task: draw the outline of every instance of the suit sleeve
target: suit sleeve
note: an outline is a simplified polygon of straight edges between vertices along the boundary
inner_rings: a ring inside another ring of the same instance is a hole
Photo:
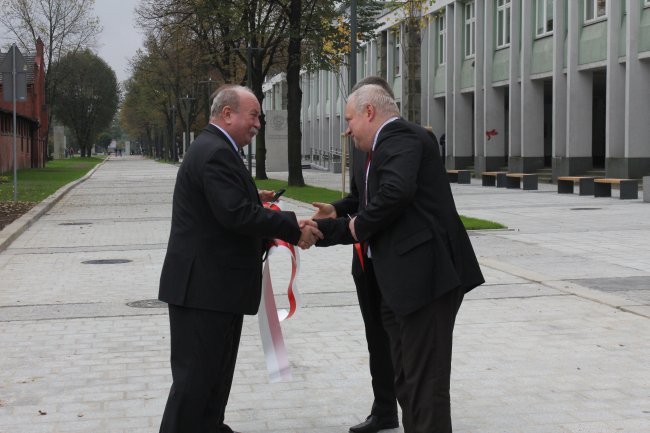
[[[350,232],[348,226],[349,218],[336,218],[334,219],[322,219],[316,220],[319,230],[324,234],[324,239],[317,241],[316,246],[321,247],[343,244],[349,244],[356,243]]]
[[[384,139],[373,160],[377,164],[374,168],[379,183],[378,190],[372,193],[368,207],[358,214],[355,223],[355,231],[359,240],[363,241],[368,239],[375,233],[385,228],[401,215],[404,210],[414,199],[417,189],[417,178],[422,156],[422,145],[416,134],[404,127],[392,132]]]
[[[300,237],[300,231],[295,213],[284,211],[276,211],[264,208],[257,200],[252,200],[246,184],[250,180],[243,178],[237,167],[236,155],[229,149],[225,148],[217,150],[205,164],[202,177],[204,192],[212,212],[219,223],[228,229],[246,235],[261,238],[279,238],[293,244],[297,243]]]

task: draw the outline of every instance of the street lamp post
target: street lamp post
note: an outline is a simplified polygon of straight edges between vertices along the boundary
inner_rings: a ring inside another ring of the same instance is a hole
[[[187,148],[190,144],[190,118],[192,103],[196,98],[190,97],[188,93],[185,98],[178,98],[186,104],[187,109],[186,116],[186,121],[185,140],[183,150],[183,157]]]
[[[212,84],[215,83],[216,85],[216,81],[213,81],[211,77],[208,77],[208,80],[200,81],[199,80],[199,84],[207,85],[206,86],[207,91],[206,94],[206,107],[205,112],[206,118],[206,122],[209,122],[211,107],[210,98],[212,90]]]
[[[172,153],[175,160],[176,161],[178,161],[178,152],[176,144],[175,129],[175,120],[176,106],[172,104],[169,108],[171,119],[171,139]]]

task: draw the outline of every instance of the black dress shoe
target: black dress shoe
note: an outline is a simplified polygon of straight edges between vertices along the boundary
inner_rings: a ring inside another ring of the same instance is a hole
[[[381,430],[388,429],[392,429],[396,428],[400,425],[396,416],[386,417],[382,417],[374,415],[369,415],[365,421],[361,423],[350,428],[349,431],[352,433],[375,433]]]

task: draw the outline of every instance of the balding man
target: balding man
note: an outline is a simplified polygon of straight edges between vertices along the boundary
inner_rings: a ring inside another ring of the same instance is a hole
[[[464,294],[484,281],[470,241],[458,214],[434,136],[424,129],[400,118],[398,108],[392,96],[379,86],[371,84],[361,87],[350,96],[345,111],[348,127],[346,132],[351,135],[357,148],[369,154],[364,175],[363,191],[358,192],[362,207],[356,216],[348,221],[344,218],[317,220],[326,238],[317,245],[326,245],[359,241],[371,265],[366,268],[374,274],[380,292],[382,320],[390,341],[397,397],[402,408],[404,433],[452,433],[449,394],[453,328]]]
[[[171,340],[171,365],[173,381],[160,428],[160,433],[233,433],[232,429],[224,423],[224,414],[232,382],[244,314],[256,314],[260,303],[263,256],[270,238],[278,238],[307,248],[321,235],[314,223],[299,222],[293,212],[273,211],[263,207],[256,186],[237,151],[251,142],[259,128],[260,103],[249,89],[239,86],[226,86],[218,91],[212,105],[210,123],[191,145],[178,172],[174,193],[170,238],[160,280],[159,299],[168,303]]]
[[[381,430],[397,428],[399,426],[389,339],[381,319],[381,296],[372,267],[372,261],[368,260],[367,253],[356,245],[353,251],[352,272],[364,325],[369,358],[369,367],[374,398],[370,413],[362,422],[350,427],[350,433],[376,433]],[[330,204],[318,202],[313,203],[317,210],[312,219],[333,218],[339,216],[354,215],[364,208],[360,198],[365,188],[365,180],[367,153],[355,147],[352,151],[352,162],[350,186],[350,193],[342,199]],[[368,76],[361,80],[353,87],[352,92],[366,85],[375,84],[381,86],[393,98],[392,88],[381,76]]]

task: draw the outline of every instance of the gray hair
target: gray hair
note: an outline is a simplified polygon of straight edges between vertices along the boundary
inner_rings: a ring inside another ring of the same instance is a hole
[[[240,93],[243,92],[247,92],[253,95],[255,94],[247,87],[239,85],[228,84],[220,87],[216,92],[216,96],[214,98],[211,107],[211,116],[215,117],[219,116],[224,108],[228,106],[235,112],[239,111]]]
[[[351,94],[357,90],[361,87],[372,84],[377,85],[383,88],[389,94],[391,98],[395,98],[394,94],[390,86],[387,81],[383,78],[379,76],[368,76],[361,80],[356,83],[351,90]]]
[[[382,115],[399,116],[399,109],[395,101],[385,89],[378,85],[374,84],[368,84],[360,87],[350,95],[351,102],[353,100],[355,109],[359,114],[368,105],[373,106],[376,112]]]

